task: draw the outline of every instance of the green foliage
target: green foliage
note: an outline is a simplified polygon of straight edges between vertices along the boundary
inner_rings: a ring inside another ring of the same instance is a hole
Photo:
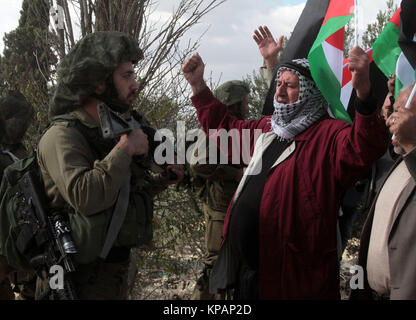
[[[249,109],[248,120],[257,120],[261,118],[264,104],[267,93],[269,88],[267,83],[262,77],[259,72],[253,71],[251,75],[248,75],[242,79],[250,88],[249,105]]]
[[[372,47],[375,41],[378,37],[384,28],[387,23],[396,11],[398,8],[398,6],[394,4],[393,0],[387,0],[386,3],[387,9],[383,11],[381,10],[377,13],[376,21],[372,23],[367,25],[366,31],[364,33],[361,38],[362,42],[361,47],[364,49],[368,49]],[[354,44],[354,36],[355,32],[354,23],[354,18],[346,25],[345,31],[344,50],[344,57],[347,57]]]
[[[393,0],[387,0],[386,5],[387,5],[387,9],[383,11],[381,9],[378,13],[375,22],[368,25],[366,30],[363,35],[362,40],[364,48],[371,48],[378,37],[390,19],[399,7],[393,4]]]
[[[204,252],[204,241],[203,237],[205,228],[204,219],[201,210],[201,205],[196,196],[190,189],[183,189],[175,190],[175,186],[170,188],[158,196],[155,202],[154,225],[154,245],[149,248],[143,248],[136,250],[139,257],[138,261],[139,275],[136,282],[136,288],[132,295],[134,299],[172,299],[174,290],[191,292],[202,266]]]
[[[1,94],[6,95],[8,90],[19,90],[34,107],[35,111],[34,125],[29,130],[28,135],[31,140],[30,144],[34,144],[37,138],[42,131],[47,121],[48,91],[48,83],[51,79],[52,71],[50,67],[57,63],[56,58],[50,48],[49,42],[51,35],[48,29],[49,19],[49,6],[47,0],[24,0],[22,6],[21,15],[18,27],[4,36],[4,43],[5,47],[0,62],[0,78]]]
[[[349,53],[349,51],[353,48],[354,42],[355,30],[354,25],[354,21],[353,19],[349,21],[345,28],[344,51],[344,57],[348,57]]]

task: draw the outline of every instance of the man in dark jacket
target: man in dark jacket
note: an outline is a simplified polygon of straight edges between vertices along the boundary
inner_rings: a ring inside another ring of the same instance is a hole
[[[416,97],[412,100],[409,109],[404,108],[414,87],[411,86],[402,90],[394,105],[394,111],[386,121],[391,133],[394,135],[393,144],[395,152],[400,155],[388,174],[376,196],[362,231],[358,264],[364,269],[364,289],[358,289],[352,290],[351,299],[367,299],[384,300],[389,299],[402,300],[407,299],[416,300],[416,264],[414,258],[416,254],[416,217],[415,213],[416,165]]]

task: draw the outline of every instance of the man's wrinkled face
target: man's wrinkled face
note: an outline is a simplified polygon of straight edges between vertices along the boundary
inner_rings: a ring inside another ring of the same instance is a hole
[[[412,89],[413,88],[410,88],[400,93],[395,102],[393,108],[394,106],[394,111],[397,112],[400,106],[401,107],[405,107],[411,93]],[[393,140],[392,143],[394,147],[394,151],[396,154],[403,155],[406,153],[404,149],[402,147],[397,140]],[[416,105],[414,102],[416,100],[412,100],[414,101],[410,104],[409,111],[410,111],[414,114],[416,114]]]
[[[135,76],[134,68],[132,62],[124,62],[119,65],[113,74],[113,82],[119,96],[119,100],[127,105],[131,105],[136,97],[136,93],[138,89],[138,85],[136,81]]]
[[[278,103],[287,104],[293,104],[298,100],[299,96],[299,77],[294,73],[290,71],[284,70],[281,75],[277,82],[276,93],[275,98]]]

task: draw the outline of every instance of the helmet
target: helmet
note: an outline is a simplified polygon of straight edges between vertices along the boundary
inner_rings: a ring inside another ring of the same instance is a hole
[[[247,84],[242,81],[236,80],[226,82],[217,88],[214,92],[215,97],[228,106],[238,103],[244,100],[249,94],[250,90]]]
[[[12,91],[5,97],[0,100],[0,124],[1,142],[7,144],[13,144],[21,142],[22,139],[29,125],[33,115],[34,111],[32,106],[20,92]]]
[[[143,56],[142,50],[139,48],[138,43],[124,33],[112,31],[106,32],[97,32],[89,34],[79,41],[61,62],[58,69],[58,82],[52,97],[49,110],[49,116],[52,117],[62,114],[68,113],[82,106],[83,100],[87,97],[94,96],[98,85],[104,81],[107,85],[107,90],[103,95],[98,97],[109,105],[114,111],[121,112],[127,111],[129,107],[119,101],[117,92],[112,82],[112,75],[114,71],[121,63],[130,61],[135,65]]]

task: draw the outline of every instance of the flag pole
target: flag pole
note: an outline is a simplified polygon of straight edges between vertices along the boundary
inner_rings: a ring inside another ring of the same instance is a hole
[[[414,96],[416,92],[416,83],[413,87],[413,89],[406,104],[405,108],[408,109],[410,108],[411,101],[412,101]]]
[[[354,3],[354,10],[355,28],[354,45],[354,47],[358,46],[358,0],[355,0]]]

